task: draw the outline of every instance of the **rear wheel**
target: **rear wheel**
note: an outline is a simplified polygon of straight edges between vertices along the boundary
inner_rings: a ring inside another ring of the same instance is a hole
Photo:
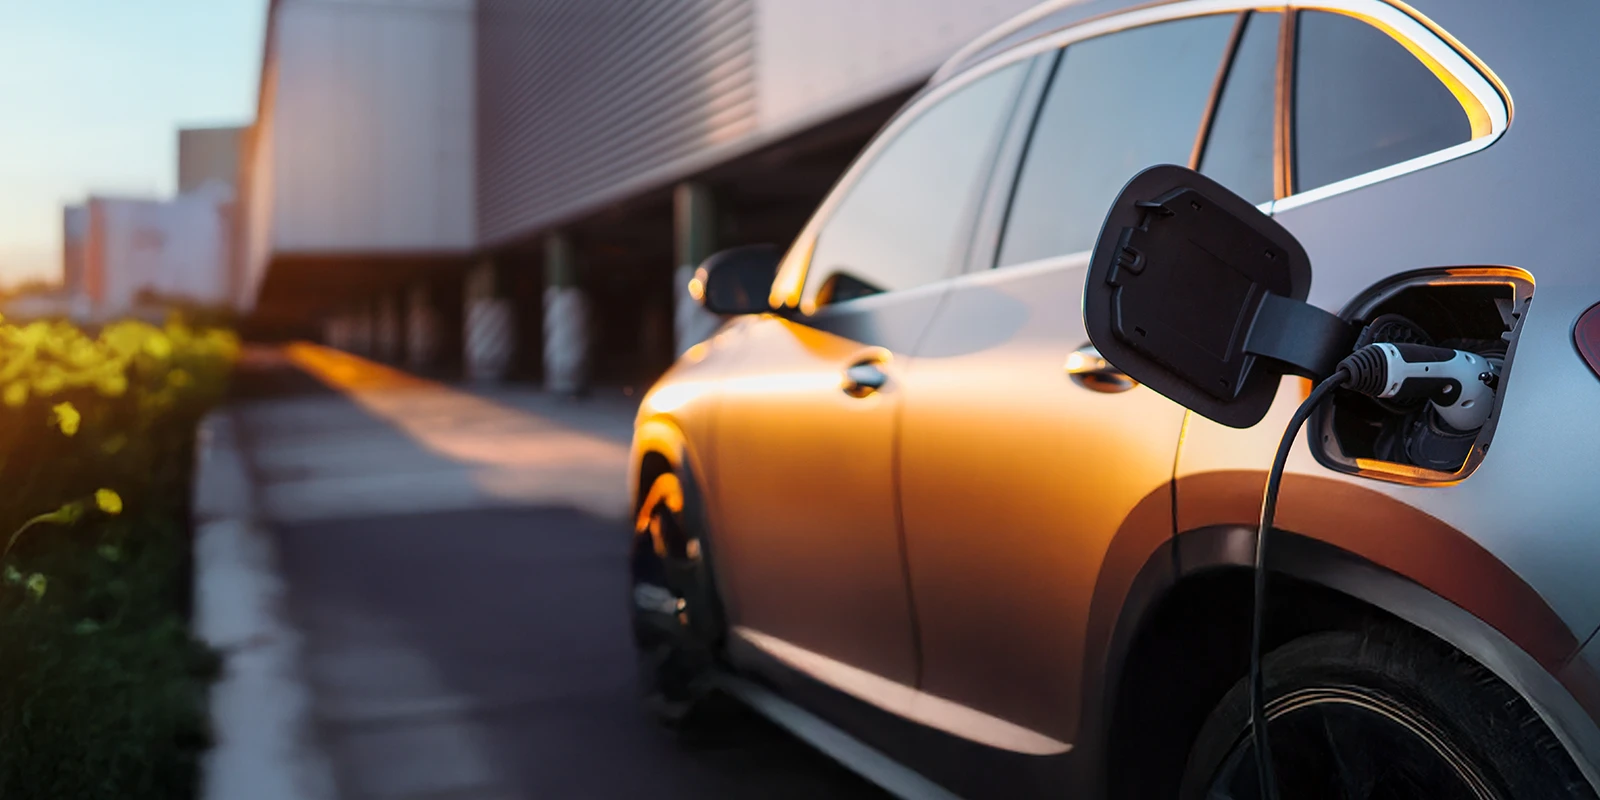
[[[1279,797],[1300,800],[1382,800],[1425,797],[1440,800],[1489,800],[1591,798],[1596,797],[1552,734],[1523,699],[1473,661],[1424,636],[1403,629],[1382,627],[1362,633],[1338,632],[1313,635],[1292,642],[1269,654],[1265,661],[1268,727]],[[1204,725],[1191,752],[1180,796],[1186,800],[1250,800],[1261,797],[1255,766],[1254,737],[1248,733],[1248,690],[1243,680],[1230,691]]]
[[[685,727],[718,716],[722,705],[710,681],[725,627],[711,576],[709,554],[693,484],[670,471],[655,475],[643,491],[635,519],[631,558],[631,603],[635,641],[646,704],[661,721],[673,727]]]

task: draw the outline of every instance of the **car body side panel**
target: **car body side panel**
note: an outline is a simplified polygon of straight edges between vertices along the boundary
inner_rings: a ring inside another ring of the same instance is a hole
[[[1389,485],[1368,479],[1350,479],[1315,465],[1286,473],[1277,506],[1276,526],[1333,545],[1407,577],[1492,625],[1553,672],[1575,652],[1579,640],[1536,591],[1465,531],[1375,488]],[[1220,525],[1253,525],[1259,518],[1266,471],[1281,432],[1274,433],[1270,420],[1248,431],[1233,431],[1195,416],[1186,433],[1177,484],[1177,529],[1184,531]],[[1301,380],[1286,381],[1277,403],[1285,407],[1299,400]]]
[[[743,326],[738,375],[722,382],[712,492],[717,498],[717,552],[721,582],[731,597],[730,622],[906,687],[916,686],[917,657],[901,547],[893,459],[896,418],[905,394],[900,380],[911,352],[938,304],[943,286],[931,286],[860,299],[826,309],[803,324],[774,314],[752,318]],[[845,369],[864,359],[877,359],[890,380],[879,392],[853,398],[842,389]]]
[[[1549,605],[1579,642],[1600,626],[1600,596],[1592,566],[1600,563],[1600,523],[1594,511],[1594,455],[1600,448],[1600,383],[1576,355],[1570,332],[1578,313],[1600,299],[1600,229],[1590,208],[1573,200],[1592,196],[1600,178],[1592,132],[1600,128],[1600,56],[1590,33],[1600,27],[1600,5],[1592,2],[1499,3],[1492,0],[1427,0],[1412,3],[1482,59],[1506,86],[1513,106],[1510,126],[1499,140],[1479,153],[1280,213],[1276,218],[1303,243],[1315,270],[1309,302],[1336,311],[1380,278],[1407,270],[1435,266],[1494,264],[1521,267],[1535,278],[1534,294],[1505,387],[1491,451],[1470,478],[1451,486],[1415,487],[1329,474],[1299,445],[1288,471],[1356,483],[1444,522],[1500,560]],[[1268,452],[1256,443],[1276,440],[1291,408],[1282,396],[1273,416],[1249,433],[1229,433],[1194,424],[1179,474],[1266,465]],[[1227,456],[1249,449],[1248,459]]]
[[[630,498],[637,498],[642,487],[638,485],[642,463],[648,454],[655,454],[666,459],[673,469],[681,469],[687,461],[702,482],[710,478],[715,466],[708,457],[714,442],[716,409],[720,399],[720,386],[739,357],[738,346],[746,320],[738,319],[724,325],[704,341],[693,346],[673,364],[641,400],[636,416],[627,477]]]
[[[1086,267],[1071,261],[987,272],[957,279],[906,377],[907,401],[901,425],[900,472],[907,559],[923,654],[921,690],[1070,743],[1077,734],[1081,657],[1097,575],[1117,529],[1130,526],[1159,541],[1171,535],[1170,476],[1184,414],[1182,407],[1141,386],[1121,393],[1099,393],[1075,382],[1063,369],[1069,354],[1087,342],[1077,301]]]

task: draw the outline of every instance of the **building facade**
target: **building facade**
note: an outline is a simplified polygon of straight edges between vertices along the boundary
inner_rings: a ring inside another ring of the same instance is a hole
[[[85,206],[87,221],[83,248],[81,280],[67,284],[70,290],[76,284],[80,307],[89,319],[101,320],[149,312],[173,301],[221,308],[231,303],[229,277],[230,236],[229,211],[233,198],[230,186],[212,182],[200,189],[169,200],[91,196]]]
[[[63,209],[62,284],[63,290],[70,295],[82,295],[85,290],[85,249],[89,221],[87,205],[67,205]]]
[[[860,148],[941,62],[970,40],[1033,4],[1027,0],[272,0],[257,119],[247,135],[243,163],[240,299],[261,317],[295,325],[320,320],[333,343],[375,352],[375,341],[400,342],[385,354],[420,367],[453,361],[457,372],[487,379],[526,375],[559,390],[647,381],[713,325],[686,297],[687,272],[714,249],[757,241],[787,244]],[[405,330],[362,338],[347,333],[393,326]]]
[[[177,154],[178,158],[177,191],[182,195],[196,190],[209,182],[221,183],[231,187],[236,185],[238,179],[240,150],[246,128],[241,126],[187,128],[178,130]]]

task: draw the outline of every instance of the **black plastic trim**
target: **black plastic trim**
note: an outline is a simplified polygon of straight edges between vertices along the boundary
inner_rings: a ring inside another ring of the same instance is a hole
[[[1344,319],[1314,306],[1273,294],[1266,294],[1262,298],[1245,344],[1245,352],[1273,360],[1285,374],[1293,374],[1319,380],[1332,375],[1341,360],[1351,352],[1359,331]]]
[[[1311,284],[1310,259],[1294,236],[1255,206],[1204,175],[1177,165],[1156,165],[1133,176],[1110,207],[1087,271],[1082,307],[1088,337],[1107,360],[1134,379],[1207,418],[1235,428],[1248,428],[1263,418],[1275,398],[1285,363],[1260,360],[1246,349],[1266,297],[1275,295],[1303,306]],[[1314,365],[1336,343],[1322,342],[1325,313],[1308,306],[1294,315],[1315,319],[1306,343],[1294,341],[1303,335],[1291,327],[1265,325],[1257,345],[1289,360],[1311,358]],[[1287,306],[1278,305],[1271,318],[1290,317]],[[1309,372],[1311,364],[1290,364],[1291,371]]]

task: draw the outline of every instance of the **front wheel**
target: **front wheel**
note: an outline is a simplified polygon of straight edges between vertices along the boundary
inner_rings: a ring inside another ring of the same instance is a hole
[[[717,716],[718,701],[710,681],[723,632],[722,615],[710,573],[709,553],[691,483],[670,471],[656,475],[642,492],[636,515],[630,563],[631,603],[634,636],[645,702],[658,719],[674,728]]]
[[[1421,634],[1399,628],[1379,627],[1362,633],[1336,632],[1306,636],[1271,652],[1264,661],[1268,728],[1279,797],[1300,800],[1396,800],[1407,797],[1440,800],[1560,800],[1596,797],[1573,763],[1529,704],[1474,661]],[[1180,795],[1185,800],[1252,800],[1261,797],[1255,766],[1254,738],[1248,732],[1248,685],[1242,680],[1228,693],[1203,726],[1190,755]]]

